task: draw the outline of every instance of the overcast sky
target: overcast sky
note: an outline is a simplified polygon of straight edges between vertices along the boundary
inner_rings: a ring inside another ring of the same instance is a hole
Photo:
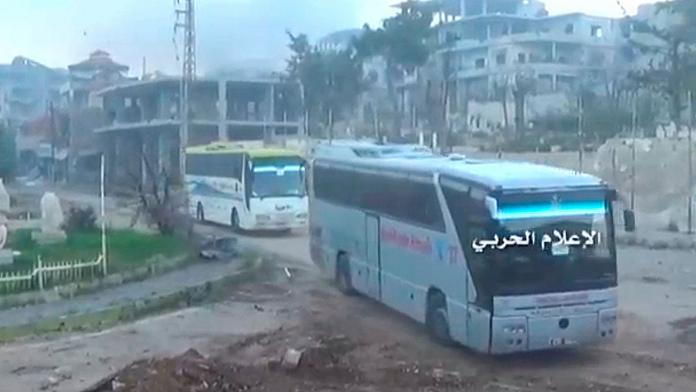
[[[92,50],[101,49],[108,51],[116,61],[129,65],[133,74],[140,74],[142,58],[146,57],[149,71],[156,69],[171,73],[178,71],[173,41],[174,0],[0,0],[0,63],[7,63],[18,54],[54,67],[63,67],[86,58]],[[286,55],[286,29],[296,32],[305,32],[313,39],[335,30],[359,27],[367,22],[374,25],[395,12],[390,6],[397,0],[196,0],[198,67],[201,72],[232,66],[265,66],[278,69]],[[546,0],[547,8],[553,14],[578,11],[603,16],[621,16],[621,10],[614,0]],[[639,4],[651,0],[622,0],[629,13],[634,13]]]

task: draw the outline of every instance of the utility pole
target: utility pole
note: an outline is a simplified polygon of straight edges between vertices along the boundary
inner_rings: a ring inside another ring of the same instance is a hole
[[[583,91],[581,91],[578,100],[578,173],[581,173],[583,169],[583,124],[584,118],[583,120],[584,115],[583,111],[584,111],[583,95]]]
[[[694,119],[693,110],[693,98],[692,93],[690,90],[688,94],[689,120],[688,137],[688,210],[687,217],[688,221],[687,226],[687,232],[692,235],[693,231],[692,223],[693,206],[693,173],[692,150],[693,149],[692,142],[692,131]]]
[[[443,125],[441,145],[441,153],[451,153],[450,149],[452,144],[451,138],[450,115],[450,82],[452,74],[451,65],[451,47],[461,38],[454,34],[448,33],[445,38],[445,50],[443,54],[442,74],[443,78],[442,112],[442,119]]]
[[[632,113],[631,122],[632,144],[632,148],[631,157],[632,161],[631,170],[631,185],[630,206],[631,210],[635,210],[636,176],[636,143],[637,121],[637,103],[638,97],[637,92],[633,95]]]
[[[51,155],[50,174],[52,183],[55,184],[56,182],[56,146],[56,136],[55,113],[54,106],[52,100],[49,104],[49,116],[51,136]]]
[[[189,107],[190,89],[191,83],[196,79],[196,51],[194,5],[194,0],[175,0],[176,9],[175,10],[176,20],[174,28],[176,32],[183,29],[183,38],[184,44],[183,48],[182,69],[182,74],[180,86],[180,110],[181,122],[179,136],[180,153],[179,154],[179,175],[183,185],[186,167],[186,150],[188,139],[190,124]],[[183,9],[179,7],[182,1],[185,3]],[[180,21],[180,17],[183,17],[183,22]]]

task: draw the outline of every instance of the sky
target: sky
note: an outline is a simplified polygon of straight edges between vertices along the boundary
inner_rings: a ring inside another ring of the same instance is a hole
[[[130,66],[132,75],[140,75],[144,56],[148,72],[158,70],[167,73],[177,73],[180,66],[176,59],[176,50],[173,42],[174,0],[0,0],[0,63],[8,63],[16,56],[21,55],[52,67],[63,67],[81,61],[96,49],[107,50],[116,61]],[[283,60],[287,55],[287,31],[307,33],[312,40],[336,30],[361,27],[365,23],[375,25],[396,11],[389,6],[397,0],[196,0],[197,62],[199,74],[226,68],[259,68],[278,69],[283,67]],[[622,16],[621,9],[614,0],[546,0],[547,8],[551,14],[570,12],[582,12],[603,16]],[[629,13],[635,13],[637,6],[651,0],[622,0]],[[176,47],[181,48],[181,42],[178,38]]]

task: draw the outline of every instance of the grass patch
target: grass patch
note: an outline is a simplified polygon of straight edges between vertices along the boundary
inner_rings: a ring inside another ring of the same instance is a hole
[[[239,273],[225,277],[215,282],[211,282],[176,293],[154,299],[150,299],[92,313],[76,315],[67,315],[61,318],[46,319],[27,325],[0,328],[0,344],[12,342],[19,338],[31,335],[36,336],[54,335],[75,332],[91,332],[104,330],[124,323],[136,321],[147,317],[174,311],[188,307],[217,302],[226,298],[234,292],[239,284],[263,279],[271,274],[274,269],[274,263],[265,260],[258,264],[258,259],[247,256]]]
[[[30,230],[18,230],[10,234],[9,247],[22,253],[16,258],[13,265],[1,269],[5,271],[30,269],[40,254],[44,262],[79,260],[94,260],[101,252],[101,234],[98,230],[81,232],[75,232],[68,234],[66,242],[60,244],[44,245],[39,245],[32,239]],[[173,236],[141,233],[129,230],[109,230],[107,234],[107,249],[109,260],[109,268],[112,273],[139,267],[147,260],[157,255],[170,257],[190,252],[189,246],[182,240]]]

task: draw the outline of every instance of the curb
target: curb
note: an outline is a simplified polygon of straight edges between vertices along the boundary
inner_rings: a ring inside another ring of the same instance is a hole
[[[1,345],[28,335],[41,336],[49,335],[53,333],[101,331],[122,323],[133,321],[169,311],[212,302],[225,297],[225,288],[255,278],[257,274],[262,273],[269,265],[269,260],[259,257],[250,263],[244,263],[235,271],[225,276],[193,286],[187,287],[172,293],[151,298],[132,300],[123,304],[104,308],[97,311],[70,315],[57,318],[48,318],[17,326],[0,328],[0,334],[5,335],[10,331],[10,337],[0,342]],[[107,322],[95,321],[98,316],[110,317]],[[19,331],[16,336],[12,336],[11,331]],[[36,330],[36,326],[40,326],[41,330]]]
[[[151,277],[159,276],[172,271],[176,270],[184,265],[191,258],[191,254],[183,254],[165,261],[158,261],[165,257],[161,255],[155,256],[145,261],[144,265],[135,269],[118,273],[108,275],[102,278],[89,281],[72,283],[54,287],[43,291],[32,291],[15,294],[0,296],[0,310],[16,307],[20,307],[28,305],[35,305],[50,302],[61,299],[70,299],[76,296],[92,293],[105,289],[126,283],[130,283],[144,280]]]

